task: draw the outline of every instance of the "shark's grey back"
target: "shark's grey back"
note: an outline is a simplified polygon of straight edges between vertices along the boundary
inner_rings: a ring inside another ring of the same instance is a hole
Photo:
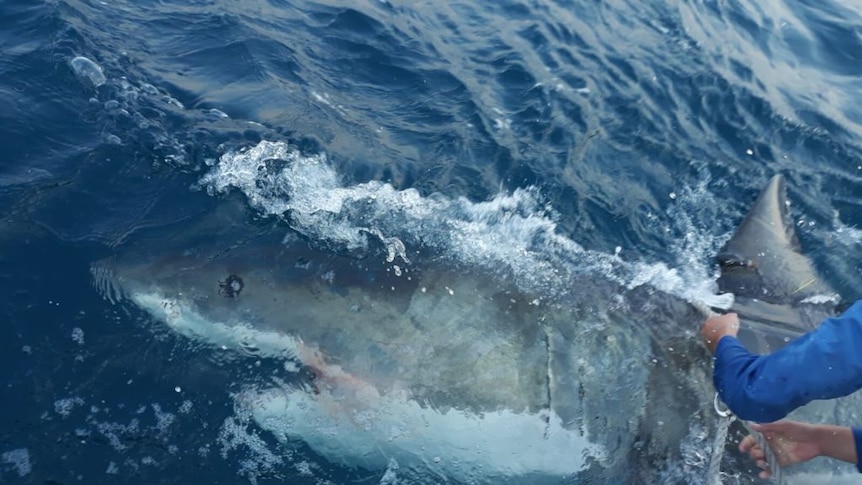
[[[731,311],[738,312],[742,323],[740,339],[751,351],[762,353],[774,351],[791,339],[817,326],[822,319],[832,314],[837,300],[835,293],[817,274],[809,258],[802,254],[798,238],[795,233],[786,193],[786,183],[782,175],[775,175],[770,180],[733,236],[718,254],[718,261],[721,267],[719,283],[720,292],[733,293],[737,298]]]

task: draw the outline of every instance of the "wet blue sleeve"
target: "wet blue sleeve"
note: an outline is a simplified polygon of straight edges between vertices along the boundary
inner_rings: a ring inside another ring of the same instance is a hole
[[[721,399],[740,418],[757,422],[770,422],[783,418],[791,411],[815,399],[828,399],[847,395],[862,387],[862,299],[840,316],[827,319],[816,329],[796,339],[783,348],[769,355],[756,355],[749,353],[735,337],[726,336],[720,340],[716,349],[713,381]]]
[[[857,460],[856,466],[858,471],[862,474],[862,428],[856,427],[851,427],[854,440],[856,452]]]

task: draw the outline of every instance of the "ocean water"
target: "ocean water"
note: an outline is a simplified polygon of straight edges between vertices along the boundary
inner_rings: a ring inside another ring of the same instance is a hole
[[[272,240],[268,253],[302,253],[296,265],[347,268],[321,274],[335,293],[392,284],[393,295],[411,286],[411,275],[463,275],[440,294],[481,293],[491,280],[524,301],[522,315],[581,316],[560,327],[576,342],[582,399],[567,425],[596,415],[587,444],[574,440],[551,449],[558,483],[707,483],[715,419],[688,401],[659,418],[648,410],[682,397],[647,393],[651,368],[671,361],[668,381],[682,389],[708,389],[708,358],[697,350],[697,316],[679,309],[691,301],[712,301],[717,270],[713,258],[772,174],[786,175],[797,235],[823,277],[848,304],[862,291],[858,253],[862,242],[862,114],[854,101],[862,98],[862,10],[845,1],[777,1],[585,2],[554,0],[486,2],[310,1],[3,1],[0,5],[0,281],[2,408],[0,415],[0,482],[54,484],[91,483],[532,483],[530,478],[470,469],[483,450],[449,448],[417,453],[431,474],[405,460],[391,429],[366,452],[364,436],[309,423],[279,422],[272,392],[310,378],[296,361],[259,346],[242,350],[232,333],[217,344],[188,329],[177,331],[101,279],[100,271],[124,265],[131,276],[156,279],[189,256],[231,263],[250,273],[267,262],[257,238]],[[362,357],[349,343],[367,338],[374,323],[358,310],[353,327],[328,319],[321,304],[321,343],[338,336],[345,372]],[[408,408],[385,408],[430,419],[460,413],[460,398],[434,387]],[[733,453],[736,430],[720,464],[722,483],[755,483],[750,465]],[[519,426],[522,408],[489,408],[458,421],[453,429],[501,419],[503,430]],[[479,328],[471,343],[498,331],[480,311],[450,341],[412,342],[441,350]],[[818,461],[797,482],[835,482],[852,469]],[[854,424],[858,408],[851,402],[828,415],[829,421]],[[357,465],[354,455],[384,457],[383,465]],[[443,365],[432,357],[413,367]],[[218,278],[199,283],[217,292]]]

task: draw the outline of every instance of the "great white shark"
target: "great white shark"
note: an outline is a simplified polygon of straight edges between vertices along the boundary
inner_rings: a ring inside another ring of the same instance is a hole
[[[628,289],[602,279],[564,281],[573,291],[554,300],[525,289],[504,272],[428,259],[397,246],[377,258],[335,253],[301,237],[283,238],[283,228],[262,227],[249,219],[241,202],[229,195],[213,215],[189,226],[168,228],[93,266],[95,284],[111,302],[134,304],[176,333],[237,355],[283,359],[291,372],[250,385],[236,396],[238,408],[284,443],[300,441],[333,463],[370,470],[394,470],[416,482],[497,483],[558,483],[570,480],[593,483],[654,481],[662,464],[684,461],[686,439],[694,447],[712,444],[692,438],[713,425],[709,358],[695,336],[701,318],[690,302],[647,288]],[[800,250],[788,209],[784,179],[778,175],[771,180],[719,255],[721,292],[736,294],[734,307],[743,321],[741,337],[753,352],[771,352],[833,312],[837,299]]]

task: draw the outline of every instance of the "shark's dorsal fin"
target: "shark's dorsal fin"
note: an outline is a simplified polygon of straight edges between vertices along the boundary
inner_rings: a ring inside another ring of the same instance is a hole
[[[735,294],[735,302],[731,310],[740,316],[741,328],[738,337],[749,350],[759,353],[770,353],[784,346],[789,341],[814,327],[824,318],[831,315],[835,300],[834,292],[819,278],[811,262],[803,253],[791,219],[784,178],[776,174],[767,184],[734,234],[717,256],[721,269],[721,276],[718,282],[721,291]],[[828,298],[811,298],[822,295]]]
[[[800,244],[793,225],[786,194],[786,184],[783,175],[775,175],[770,180],[733,236],[722,249],[717,258],[722,270],[722,277],[719,281],[720,290],[740,296],[761,299],[768,302],[784,304],[796,301],[818,294],[831,294],[829,287],[821,282],[809,259],[802,254]]]

